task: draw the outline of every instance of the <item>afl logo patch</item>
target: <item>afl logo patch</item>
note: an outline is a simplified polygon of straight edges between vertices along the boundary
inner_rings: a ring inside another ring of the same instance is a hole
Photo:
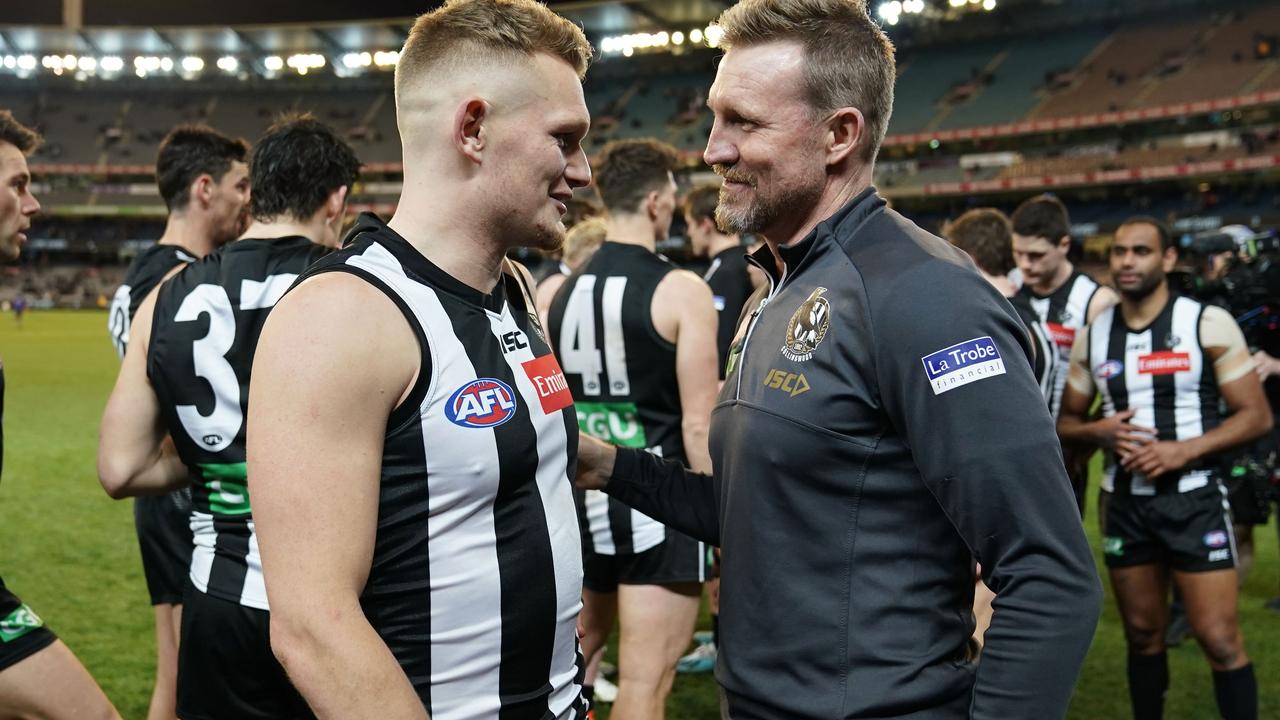
[[[1228,545],[1229,539],[1224,530],[1214,530],[1204,535],[1203,540],[1204,544],[1211,548],[1219,548]]]
[[[797,309],[789,321],[785,343],[781,352],[787,359],[797,362],[807,361],[811,359],[816,349],[828,332],[830,320],[830,306],[828,300],[821,295],[828,290],[824,287],[817,287]]]
[[[1109,360],[1102,363],[1095,368],[1095,374],[1099,379],[1106,380],[1122,375],[1124,367],[1122,362],[1118,360]]]
[[[499,380],[492,378],[480,378],[464,385],[450,396],[445,409],[448,419],[456,425],[472,428],[490,428],[499,426],[511,419],[516,414],[517,408],[516,396],[511,387]]]

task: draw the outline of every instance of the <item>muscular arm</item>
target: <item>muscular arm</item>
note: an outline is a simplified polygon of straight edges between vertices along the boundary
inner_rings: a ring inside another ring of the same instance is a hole
[[[655,327],[676,344],[676,372],[681,408],[683,445],[689,465],[695,472],[708,473],[712,470],[707,446],[711,411],[714,406],[718,388],[718,380],[716,339],[718,319],[710,289],[705,282],[692,273],[680,271],[670,273],[660,282],[654,294],[652,309]]]
[[[97,465],[99,480],[107,494],[114,498],[161,493],[175,489],[189,482],[188,470],[178,457],[172,441],[168,437],[162,420],[159,402],[147,375],[147,354],[157,293],[153,290],[139,308],[132,322],[132,336],[114,387],[105,408],[100,426]]]
[[[1064,716],[1077,677],[1094,632],[1101,607],[1101,585],[1078,516],[1050,416],[1028,362],[1029,342],[1017,316],[977,274],[969,278],[900,278],[886,296],[872,302],[877,384],[888,416],[906,440],[922,479],[943,513],[981,565],[985,583],[997,594],[973,693],[970,717],[981,720]],[[935,353],[981,337],[974,358],[989,358],[992,344],[1002,357],[1004,374],[984,371],[980,379],[939,392],[923,361]]]
[[[412,384],[418,370],[419,352],[412,332],[392,302],[368,284],[345,274],[333,273],[310,279],[283,298],[266,321],[256,350],[250,391],[247,452],[256,527],[272,615],[270,629],[272,649],[319,718],[421,720],[427,717],[423,704],[395,658],[364,616],[358,599],[370,570],[376,532],[382,452],[387,418]]]

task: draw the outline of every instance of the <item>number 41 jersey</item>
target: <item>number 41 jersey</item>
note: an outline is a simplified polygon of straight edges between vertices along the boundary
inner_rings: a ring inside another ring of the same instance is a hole
[[[189,469],[193,488],[191,521],[195,544],[190,577],[195,587],[209,595],[257,609],[268,609],[247,488],[245,456],[245,421],[253,353],[269,311],[302,271],[330,250],[301,236],[269,240],[245,239],[230,244],[186,268],[162,286],[157,297],[147,359],[147,373],[160,402],[162,415],[180,457]]]

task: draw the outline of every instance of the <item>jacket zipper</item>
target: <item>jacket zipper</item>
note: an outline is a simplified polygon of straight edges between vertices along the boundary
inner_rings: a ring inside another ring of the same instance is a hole
[[[753,331],[759,317],[767,305],[785,281],[788,269],[785,264],[780,278],[775,282],[773,275],[749,254],[746,260],[763,271],[770,284],[770,291],[761,301],[749,320],[748,327],[738,354],[738,372],[735,387],[735,400],[740,400],[741,394],[741,385],[743,366],[748,345]]]

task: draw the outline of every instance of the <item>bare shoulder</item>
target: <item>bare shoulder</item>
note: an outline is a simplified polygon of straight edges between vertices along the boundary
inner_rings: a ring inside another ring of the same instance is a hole
[[[655,291],[655,295],[660,295],[667,299],[675,301],[683,300],[697,302],[704,298],[709,302],[712,296],[709,285],[698,275],[688,270],[678,269],[667,274],[659,283]]]
[[[391,298],[363,279],[345,272],[328,272],[308,278],[281,299],[268,317],[261,338],[257,355],[274,355],[296,367],[309,365],[322,373],[340,373],[350,380],[377,372],[395,375],[416,373],[419,356],[416,337],[407,320]],[[351,367],[360,367],[363,372],[351,373]]]

